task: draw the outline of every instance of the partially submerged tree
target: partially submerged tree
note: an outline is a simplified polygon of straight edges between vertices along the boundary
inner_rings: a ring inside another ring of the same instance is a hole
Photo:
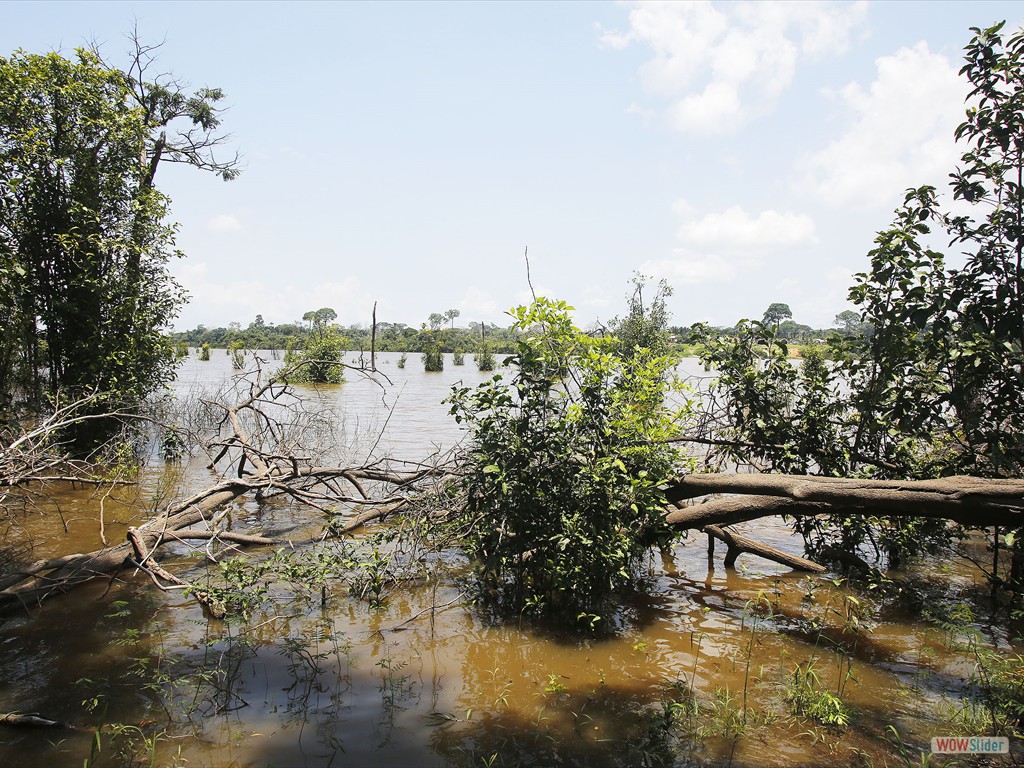
[[[499,377],[474,389],[454,388],[451,412],[471,430],[468,462],[459,480],[466,502],[459,522],[483,583],[503,609],[568,616],[591,625],[598,620],[604,599],[631,579],[648,548],[667,531],[663,517],[664,498],[658,485],[677,468],[678,454],[664,441],[676,428],[664,401],[673,359],[644,350],[622,355],[612,337],[593,338],[572,325],[567,304],[541,299],[512,311],[519,340],[508,382]]]
[[[673,292],[671,287],[663,278],[652,288],[648,287],[649,277],[636,273],[631,280],[632,289],[627,297],[627,315],[621,319],[616,318],[611,322],[612,330],[618,340],[621,353],[628,356],[641,349],[646,349],[658,354],[664,354],[668,347],[668,322],[670,318],[666,302]]]
[[[300,351],[290,350],[285,356],[285,365],[291,365],[302,362],[289,375],[292,382],[341,384],[345,379],[345,367],[341,362],[347,339],[332,325],[338,314],[331,308],[325,307],[318,310],[306,312],[303,316],[303,320],[310,323],[311,330]]]
[[[35,55],[18,52],[0,62],[0,320],[3,327],[0,348],[0,395],[9,403],[16,391],[39,406],[43,394],[58,392],[70,397],[93,391],[110,392],[119,405],[134,403],[165,382],[173,373],[174,358],[162,334],[183,299],[183,292],[166,270],[167,261],[180,253],[174,249],[174,228],[166,222],[169,201],[154,185],[160,159],[186,163],[231,177],[237,172],[237,162],[214,160],[211,150],[224,139],[211,137],[219,121],[220,91],[205,88],[191,93],[167,74],[148,79],[153,50],[137,43],[133,62],[126,73],[109,66],[93,50],[79,49],[71,60],[57,54]],[[183,119],[191,127],[171,128]]]

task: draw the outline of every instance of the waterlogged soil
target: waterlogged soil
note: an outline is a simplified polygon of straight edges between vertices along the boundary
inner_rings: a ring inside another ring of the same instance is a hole
[[[32,713],[78,725],[82,730],[0,729],[0,766],[158,765],[229,766],[733,765],[740,766],[921,765],[931,737],[970,729],[959,716],[978,673],[978,648],[994,648],[1005,657],[1016,652],[1002,607],[992,607],[981,571],[961,556],[912,565],[880,584],[849,584],[839,573],[808,577],[743,554],[736,570],[723,568],[721,549],[710,561],[704,536],[692,536],[665,552],[652,552],[642,583],[589,635],[492,614],[468,599],[455,552],[443,578],[393,588],[379,608],[354,595],[341,580],[324,591],[278,584],[268,601],[244,621],[213,621],[181,591],[161,592],[143,575],[124,573],[92,584],[0,624],[0,711]],[[100,509],[107,541],[122,541],[127,525],[143,520],[169,494],[209,484],[212,475],[197,460],[180,470],[153,467],[139,487],[103,493],[65,488],[15,517],[17,541],[32,543],[32,559],[94,549],[100,542]],[[384,450],[420,458],[459,439],[439,402],[453,381],[483,378],[469,366],[430,378],[412,355],[403,373],[385,355],[400,391],[397,408],[373,386],[346,384],[317,396],[337,399],[347,410],[345,451],[357,456]],[[276,500],[235,504],[225,519],[228,528],[300,539],[320,529],[309,511]],[[793,711],[794,673],[800,669],[810,691],[837,694],[848,712],[848,726],[826,726]],[[203,550],[170,549],[163,564],[188,579],[204,580]],[[781,522],[762,522],[746,530],[763,541],[798,553],[801,544]],[[210,386],[217,375],[188,360],[181,379],[183,389]],[[964,555],[986,559],[983,542],[965,542]],[[987,763],[1013,766],[1013,756]]]

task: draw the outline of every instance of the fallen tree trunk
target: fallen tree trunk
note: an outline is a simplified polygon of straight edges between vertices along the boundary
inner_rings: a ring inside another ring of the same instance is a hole
[[[1024,479],[988,479],[959,476],[923,481],[890,481],[787,475],[709,473],[689,475],[675,479],[664,486],[666,497],[670,504],[710,494],[742,494],[744,499],[720,499],[695,507],[670,510],[668,521],[678,527],[691,528],[711,524],[728,524],[776,514],[819,514],[825,512],[882,515],[899,515],[950,519],[968,527],[981,528],[995,526],[1024,527]]]
[[[127,541],[116,546],[81,554],[74,554],[53,560],[37,562],[28,568],[8,575],[0,583],[0,615],[37,605],[55,595],[64,593],[99,576],[118,571],[132,554],[132,545]],[[138,528],[137,535],[148,551],[154,548],[166,532],[180,530],[205,520],[219,507],[241,496],[253,487],[248,481],[226,481],[210,488],[171,508]]]
[[[873,480],[789,475],[708,473],[687,475],[673,480],[663,486],[668,504],[665,521],[678,530],[701,530],[726,542],[729,549],[726,561],[727,568],[734,563],[737,555],[744,551],[800,569],[821,571],[821,566],[753,540],[721,527],[773,516],[801,517],[828,514],[892,517],[903,516],[951,520],[968,528],[983,529],[995,526],[1024,527],[1024,479],[989,479],[959,476],[923,481]],[[716,496],[694,504],[686,503],[701,496]]]

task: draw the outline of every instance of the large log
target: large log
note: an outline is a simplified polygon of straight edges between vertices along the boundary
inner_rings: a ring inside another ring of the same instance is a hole
[[[951,519],[968,526],[981,528],[993,526],[1024,527],[1024,480],[1008,479],[988,479],[960,476],[924,481],[890,481],[787,475],[710,473],[689,475],[674,479],[665,485],[666,500],[671,504],[709,494],[737,494],[754,496],[749,499],[724,499],[713,502],[699,513],[683,510],[681,514],[674,510],[669,512],[669,521],[681,527],[701,527],[705,524],[726,524],[776,514],[817,514],[827,511],[856,514],[901,515]],[[690,513],[706,521],[699,525],[687,524]],[[775,503],[767,501],[768,497],[779,498]]]

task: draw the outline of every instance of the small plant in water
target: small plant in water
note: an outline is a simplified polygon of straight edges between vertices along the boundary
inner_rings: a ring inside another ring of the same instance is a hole
[[[243,370],[245,367],[245,359],[246,351],[241,341],[235,341],[230,344],[227,351],[231,359],[231,365],[234,370]]]
[[[796,715],[806,717],[826,726],[845,727],[850,721],[850,710],[839,697],[824,689],[820,678],[815,668],[815,663],[812,659],[800,665],[794,670],[786,696],[792,712]]]
[[[548,674],[548,681],[544,688],[545,692],[554,696],[557,697],[567,692],[567,687],[561,682],[562,676],[555,674]]]

